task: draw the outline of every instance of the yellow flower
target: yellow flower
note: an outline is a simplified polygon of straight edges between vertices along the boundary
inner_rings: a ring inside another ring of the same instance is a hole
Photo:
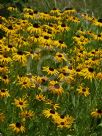
[[[36,81],[35,81],[37,85],[44,84],[46,84],[48,80],[48,77],[44,76],[37,76],[36,79]]]
[[[0,92],[0,98],[9,97],[10,95],[7,89],[1,89]]]
[[[89,92],[89,88],[87,86],[86,88],[81,85],[80,85],[78,89],[77,88],[78,93],[84,95],[86,98],[90,93]]]
[[[52,44],[55,48],[59,48],[64,49],[62,48],[67,48],[67,45],[63,42],[65,41],[59,40],[60,41],[56,40],[53,40]]]
[[[95,78],[95,72],[93,68],[91,67],[87,67],[89,68],[83,68],[80,73],[80,75],[84,77],[86,79],[93,80],[91,79]]]
[[[62,60],[67,61],[67,59],[64,53],[57,52],[55,55],[54,59],[59,62],[60,62],[64,61]]]
[[[55,80],[51,81],[50,80],[48,87],[48,88],[52,93],[56,94],[61,95],[64,91],[61,85],[58,81],[53,81]]]
[[[25,127],[19,122],[15,122],[17,123],[13,123],[9,125],[10,129],[13,129],[11,130],[17,133],[21,132],[22,133],[26,132],[25,131]]]
[[[60,32],[69,31],[70,30],[70,26],[69,28],[66,24],[62,23],[63,24],[59,24],[57,27],[57,31]]]
[[[59,115],[61,116],[57,116],[53,117],[53,120],[56,125],[57,123],[57,127],[62,128],[70,128],[74,122],[74,118],[72,116],[66,115],[67,116]]]
[[[28,101],[26,100],[24,99],[26,98],[20,98],[18,99],[14,99],[14,103],[16,106],[17,107],[21,109],[21,110],[25,109],[28,105]]]
[[[35,100],[41,101],[45,101],[46,97],[42,94],[38,94],[38,96],[37,94],[35,98],[37,99]]]
[[[97,26],[102,27],[102,19],[97,19],[99,20],[94,20],[93,23],[96,27]]]
[[[15,61],[22,63],[23,65],[27,64],[27,58],[24,52],[22,51],[18,51],[17,53],[13,53],[13,55],[12,59]]]
[[[2,75],[0,78],[1,81],[5,84],[9,84],[10,82],[10,78],[9,80],[8,75]]]
[[[0,54],[0,63],[5,64],[7,64],[12,61],[11,57],[9,57],[6,53],[4,54]]]
[[[46,66],[47,67],[43,67],[43,71],[45,71],[49,74],[47,75],[57,75],[59,73],[56,69]]]
[[[61,13],[60,9],[53,8],[50,12],[51,15],[58,15],[56,16],[60,15],[60,11]]]
[[[22,88],[26,88],[24,89],[29,88],[34,88],[35,87],[35,83],[33,81],[35,80],[31,80],[33,79],[26,76],[19,77],[18,75],[18,84],[22,86]]]
[[[52,109],[45,109],[47,110],[43,110],[43,115],[47,118],[53,117],[52,118],[55,116],[58,116],[58,113]]]
[[[62,15],[65,16],[66,15],[73,14],[77,12],[75,9],[71,8],[65,8],[65,10],[64,10]]]
[[[35,23],[34,24],[30,24],[32,25],[27,28],[27,32],[31,33],[29,34],[35,33],[39,33],[40,34],[41,33],[41,29],[39,24]]]
[[[3,74],[8,72],[9,70],[7,66],[1,65],[0,66],[0,73],[4,73]]]
[[[102,116],[102,110],[100,109],[96,109],[95,111],[91,112],[91,116],[95,118],[101,118]]]
[[[34,112],[30,110],[25,110],[20,113],[20,117],[24,119],[32,119],[33,115],[34,117]]]

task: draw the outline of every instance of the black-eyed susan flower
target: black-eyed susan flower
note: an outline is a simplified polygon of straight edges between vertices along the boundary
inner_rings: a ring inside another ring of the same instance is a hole
[[[39,24],[37,23],[33,23],[35,24],[30,24],[32,25],[28,27],[27,30],[30,34],[35,33],[39,33],[40,34],[41,33],[41,29]]]
[[[60,80],[61,81],[67,82],[68,83],[72,83],[70,82],[74,81],[74,77],[76,72],[75,71],[73,68],[67,66],[63,66],[65,67],[62,67],[58,69],[59,73],[58,77]]]
[[[52,117],[53,119],[54,116],[58,116],[58,114],[55,110],[51,109],[44,109],[46,110],[42,110],[44,111],[42,112],[45,117],[48,118]]]
[[[40,84],[38,85],[42,84],[43,85],[47,83],[48,79],[48,77],[44,76],[37,76],[36,79],[36,84]]]
[[[58,25],[57,30],[59,32],[69,31],[70,29],[71,28],[64,23],[62,23]]]
[[[0,73],[4,74],[8,73],[9,69],[8,67],[4,65],[0,65]]]
[[[55,69],[51,67],[45,66],[47,67],[43,67],[43,71],[47,72],[49,76],[50,75],[57,75],[59,72]]]
[[[10,56],[8,56],[8,54],[3,53],[5,54],[0,54],[0,63],[5,64],[7,64],[11,62],[12,60]]]
[[[65,16],[66,15],[73,14],[77,12],[76,9],[72,8],[65,8],[62,15]]]
[[[56,16],[60,15],[60,11],[61,13],[60,9],[54,8],[50,11],[51,16],[52,15],[58,15]]]
[[[66,61],[67,61],[66,55],[63,53],[57,52],[54,57],[55,60],[59,62]]]
[[[0,78],[1,81],[5,84],[9,84],[10,83],[10,79],[9,79],[8,75],[2,75]]]
[[[102,116],[102,110],[100,109],[96,109],[96,110],[91,112],[91,116],[95,118],[101,118]]]
[[[23,110],[25,111],[21,111],[19,115],[20,115],[21,118],[23,118],[23,120],[28,119],[32,119],[33,118],[35,113],[31,110]]]
[[[97,21],[97,19],[93,21],[93,23],[95,26],[102,27],[102,19],[101,18],[99,19]]]
[[[46,98],[43,94],[39,94],[35,96],[35,99],[39,101],[45,101],[46,99]]]
[[[52,43],[52,45],[56,48],[61,48],[59,49],[67,48],[67,45],[63,42],[65,41],[59,40],[54,40]]]
[[[64,90],[59,82],[57,81],[52,80],[51,82],[50,80],[48,87],[49,91],[53,93],[54,94],[56,94],[61,95],[64,91]]]
[[[23,51],[17,51],[17,53],[13,53],[13,55],[12,59],[15,61],[19,62],[24,65],[26,65],[27,61],[27,57]]]
[[[86,68],[88,67],[84,68],[81,70],[81,71],[80,75],[84,77],[86,79],[87,79],[91,80],[95,78],[95,72],[93,68],[91,67]]]
[[[23,123],[17,122],[15,123],[11,123],[9,126],[10,129],[15,132],[18,133],[20,132],[23,133],[25,132],[25,127],[21,124]]]
[[[20,98],[16,99],[15,97],[14,101],[14,105],[22,110],[26,108],[27,106],[28,108],[28,101],[24,98]]]
[[[83,87],[81,84],[78,89],[77,87],[77,89],[78,93],[85,96],[86,97],[90,94],[89,89],[88,87]]]
[[[57,123],[57,127],[62,128],[71,128],[71,127],[74,122],[74,118],[73,117],[68,115],[64,116],[62,115],[57,116],[53,117],[53,121],[56,125]]]
[[[3,98],[11,96],[10,95],[8,90],[6,89],[0,89],[0,98]]]
[[[20,76],[22,77],[18,76],[18,85],[19,85],[23,88],[27,89],[28,88],[34,88],[35,87],[35,83],[33,82],[34,80],[33,79],[26,76]]]

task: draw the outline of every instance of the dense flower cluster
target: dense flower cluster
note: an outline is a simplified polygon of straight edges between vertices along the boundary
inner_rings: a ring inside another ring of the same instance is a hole
[[[53,124],[54,128],[52,128],[57,130],[62,129],[66,129],[72,132],[78,131],[76,127],[78,124],[78,122],[83,122],[85,115],[86,117],[85,122],[89,118],[102,118],[102,107],[100,104],[102,93],[102,44],[102,19],[98,20],[86,14],[79,13],[74,9],[66,9],[63,11],[53,8],[49,13],[36,11],[30,8],[24,8],[20,15],[19,12],[16,7],[9,7],[8,10],[11,11],[11,16],[7,19],[4,17],[0,16],[0,85],[0,97],[1,101],[0,114],[0,124],[4,124],[4,128],[8,131],[6,135],[11,133],[10,129],[16,133],[24,133],[24,135],[29,134],[30,129],[33,129],[34,124],[37,124],[34,129],[37,131],[41,130],[39,126],[44,126],[48,128],[48,121]],[[20,17],[15,17],[18,13]],[[84,115],[82,117],[82,111]]]

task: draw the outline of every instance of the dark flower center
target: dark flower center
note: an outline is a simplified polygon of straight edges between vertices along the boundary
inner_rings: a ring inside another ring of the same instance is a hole
[[[82,71],[80,69],[76,69],[77,73],[78,72]]]
[[[37,14],[39,12],[36,10],[35,9],[34,14]]]
[[[75,36],[80,38],[80,35],[77,35]]]
[[[47,81],[45,79],[41,79],[43,83]]]
[[[70,73],[63,72],[63,74],[64,76],[68,76],[69,74]]]
[[[10,24],[10,26],[8,26],[8,29],[13,30],[13,28]]]
[[[0,39],[4,38],[3,37],[3,35],[0,35]]]
[[[62,57],[61,53],[60,55],[59,53],[58,57]]]
[[[99,21],[98,22],[102,23],[102,18],[101,18],[97,20]]]
[[[44,36],[44,39],[49,39],[49,36]]]
[[[61,27],[66,27],[66,25],[65,24],[61,24]]]
[[[33,27],[38,28],[39,28],[39,26],[36,22],[34,25],[33,23]]]
[[[65,10],[72,10],[74,8],[65,8]]]
[[[56,83],[54,86],[57,90],[58,89],[60,88],[59,84]]]
[[[1,65],[0,66],[2,68],[5,66]]]
[[[53,8],[53,10],[57,10],[57,8]]]
[[[102,112],[102,110],[99,109],[99,110],[96,111],[101,114]]]
[[[30,12],[29,15],[33,15],[33,12]]]
[[[63,44],[63,41],[61,40],[59,40],[59,43]]]
[[[81,91],[86,92],[86,89],[84,88],[81,89],[83,90]]]
[[[94,70],[93,68],[88,68],[88,71],[92,73]]]
[[[8,47],[11,48],[12,48],[12,45],[9,44]]]
[[[64,122],[61,122],[61,125],[64,125]]]
[[[23,105],[23,102],[19,102],[20,105]]]
[[[54,26],[50,23],[49,26],[52,27]]]
[[[4,54],[4,58],[7,58],[8,57],[7,54]]]
[[[64,115],[61,115],[60,118],[64,119]]]
[[[3,79],[7,79],[7,78],[6,74],[4,77],[3,75]]]
[[[101,34],[98,34],[98,37],[101,37]]]
[[[19,55],[23,55],[23,52],[22,51],[18,51],[17,54]]]
[[[55,111],[51,109],[50,112],[51,114],[55,114]]]
[[[27,82],[23,82],[24,85],[28,83]]]
[[[6,91],[4,89],[0,89],[2,90],[0,91],[4,93]]]
[[[21,123],[17,122],[16,125],[17,128],[20,128],[21,127]]]
[[[37,35],[35,35],[35,38],[39,38],[39,36]]]
[[[95,54],[95,52],[93,51],[90,53]]]
[[[54,71],[54,69],[53,68],[49,68],[50,71]]]
[[[26,117],[29,117],[29,115],[30,114],[26,113]]]

